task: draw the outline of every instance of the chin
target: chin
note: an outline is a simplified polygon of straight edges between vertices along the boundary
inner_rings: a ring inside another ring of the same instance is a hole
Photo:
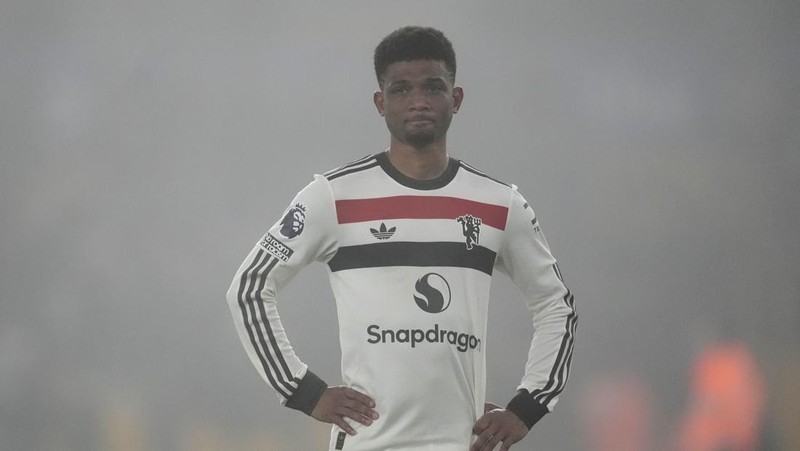
[[[418,150],[427,150],[427,148],[435,141],[431,140],[410,140],[406,142],[415,149]]]
[[[407,135],[403,141],[412,146],[417,148],[426,147],[435,142],[437,137],[432,134],[414,134],[412,135]]]

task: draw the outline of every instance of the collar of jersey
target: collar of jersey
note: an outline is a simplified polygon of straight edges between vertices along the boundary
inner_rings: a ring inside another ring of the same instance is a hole
[[[448,165],[444,172],[438,177],[434,179],[424,180],[413,179],[403,174],[390,163],[388,157],[384,151],[375,156],[379,164],[386,174],[402,185],[413,189],[422,190],[433,190],[441,188],[445,186],[451,182],[457,173],[459,166],[459,160],[449,157]]]

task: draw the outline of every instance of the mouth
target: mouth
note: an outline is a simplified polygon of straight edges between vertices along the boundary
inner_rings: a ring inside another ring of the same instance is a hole
[[[406,120],[406,123],[412,125],[418,125],[433,124],[434,120],[430,117],[416,116],[417,117],[412,117]]]

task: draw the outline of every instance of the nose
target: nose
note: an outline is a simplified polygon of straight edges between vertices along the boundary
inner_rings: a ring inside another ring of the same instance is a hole
[[[428,98],[423,90],[417,89],[411,91],[409,102],[409,109],[413,111],[425,111],[430,109],[430,103]]]

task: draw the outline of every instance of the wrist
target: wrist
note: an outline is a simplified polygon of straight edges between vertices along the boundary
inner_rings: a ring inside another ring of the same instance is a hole
[[[543,416],[549,412],[547,407],[534,400],[533,396],[526,389],[520,389],[507,405],[506,410],[510,411],[516,415],[529,429],[540,420]]]
[[[300,382],[294,394],[288,399],[285,405],[290,408],[301,411],[310,416],[316,405],[328,386],[324,381],[311,371],[307,370],[306,374]]]

